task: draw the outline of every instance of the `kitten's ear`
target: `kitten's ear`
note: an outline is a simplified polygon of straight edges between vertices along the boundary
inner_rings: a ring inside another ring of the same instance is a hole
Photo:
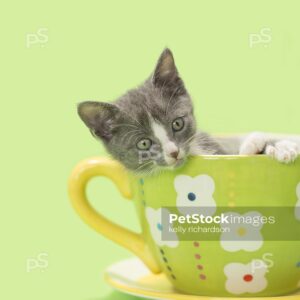
[[[153,76],[152,81],[154,85],[161,88],[164,87],[171,90],[177,88],[179,91],[181,88],[181,92],[185,92],[184,84],[179,75],[176,67],[173,55],[170,49],[166,48],[162,53],[157,63]]]
[[[111,127],[114,120],[119,112],[119,108],[113,104],[101,102],[89,101],[79,103],[78,108],[78,114],[82,120],[91,131],[94,134],[99,137],[106,142],[110,140],[112,136]]]

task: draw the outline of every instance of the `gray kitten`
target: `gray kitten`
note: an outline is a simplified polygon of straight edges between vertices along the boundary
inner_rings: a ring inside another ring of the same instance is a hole
[[[260,135],[259,147],[252,147],[257,137],[254,133],[247,138],[241,137],[226,139],[215,139],[203,132],[197,130],[196,122],[193,112],[193,107],[191,99],[177,70],[172,53],[169,49],[165,49],[159,59],[152,75],[140,86],[131,90],[112,103],[89,101],[80,103],[78,107],[79,115],[95,137],[101,140],[109,153],[129,170],[136,172],[150,173],[161,169],[178,167],[183,164],[189,155],[214,154],[236,154],[240,152],[246,154],[253,154],[264,152],[268,145],[268,139]]]

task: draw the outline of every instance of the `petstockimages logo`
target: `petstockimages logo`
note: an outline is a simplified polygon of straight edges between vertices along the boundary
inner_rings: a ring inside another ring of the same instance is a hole
[[[227,207],[218,207],[217,212],[209,207],[192,207],[166,207],[162,209],[161,220],[159,226],[162,240],[169,241],[176,239],[189,241],[196,240],[217,240],[222,239],[225,246],[227,241],[256,241],[255,245],[260,244],[262,240],[278,241],[285,240],[294,241],[300,239],[300,225],[298,221],[295,217],[294,207],[237,207],[233,208]]]
[[[213,224],[211,223],[220,224],[229,224],[240,223],[251,224],[255,227],[256,226],[260,226],[261,222],[265,223],[268,222],[271,224],[275,224],[275,218],[272,216],[268,218],[263,218],[265,217],[257,215],[239,216],[226,214],[222,213],[221,215],[211,216],[205,216],[201,214],[195,214],[183,216],[179,216],[176,214],[169,214],[169,223],[172,224],[176,221],[181,224],[185,223],[192,224]]]

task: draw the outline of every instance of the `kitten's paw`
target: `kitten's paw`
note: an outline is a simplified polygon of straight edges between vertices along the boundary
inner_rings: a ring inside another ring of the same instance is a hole
[[[241,145],[239,150],[239,154],[246,155],[251,155],[258,154],[263,152],[265,148],[267,143],[267,139],[265,135],[265,134],[257,132],[250,134],[244,141]]]
[[[299,146],[294,142],[286,140],[281,140],[283,141],[276,142],[275,145],[267,145],[265,152],[265,154],[266,154],[274,158],[280,162],[285,163],[290,163],[294,161],[296,159],[300,152]]]

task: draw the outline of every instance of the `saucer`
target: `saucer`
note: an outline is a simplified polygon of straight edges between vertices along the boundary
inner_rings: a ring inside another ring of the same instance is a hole
[[[133,258],[121,261],[110,266],[105,272],[105,280],[114,288],[124,293],[149,299],[164,299],[187,300],[219,300],[223,299],[230,300],[251,300],[293,300],[300,300],[300,290],[297,294],[275,297],[263,297],[243,298],[233,297],[235,298],[228,297],[224,298],[218,297],[201,296],[189,295],[180,293],[174,289],[164,274],[152,274],[139,258]]]

